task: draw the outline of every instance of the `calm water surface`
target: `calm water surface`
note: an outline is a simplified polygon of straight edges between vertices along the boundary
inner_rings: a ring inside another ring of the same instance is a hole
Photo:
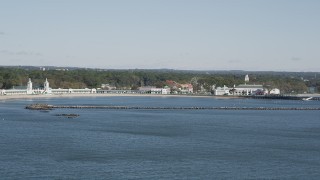
[[[277,107],[320,107],[320,101],[297,101],[201,98],[179,97],[94,97],[90,98],[56,98],[0,101],[0,179],[320,179],[320,111],[254,111],[240,110],[236,111],[218,110],[149,110],[57,109],[49,112],[39,111],[32,111],[24,109],[27,104],[38,103],[45,103],[59,105],[115,105],[168,107],[175,106],[198,106],[207,107],[218,106]],[[62,113],[76,113],[81,117],[71,119],[55,116]]]

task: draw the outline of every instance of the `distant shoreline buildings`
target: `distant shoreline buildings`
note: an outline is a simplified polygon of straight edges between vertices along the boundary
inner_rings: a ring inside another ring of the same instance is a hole
[[[0,95],[28,95],[53,94],[57,95],[62,94],[115,94],[160,94],[164,95],[173,94],[194,94],[193,88],[193,84],[180,84],[174,81],[170,80],[166,80],[166,86],[162,88],[158,88],[154,86],[143,86],[138,88],[138,90],[117,90],[115,86],[111,86],[108,84],[102,84],[101,88],[95,89],[96,88],[88,89],[90,88],[78,89],[71,89],[73,88],[63,89],[60,88],[56,89],[52,89],[49,85],[47,78],[43,84],[43,88],[33,88],[33,84],[30,78],[29,79],[27,86],[22,89],[4,89],[0,90]],[[215,88],[215,86],[212,87],[213,95],[218,96],[226,96],[230,95],[235,96],[242,96],[265,95],[280,95],[280,90],[276,88],[270,90],[266,89],[261,85],[249,84],[249,77],[247,74],[245,77],[245,84],[241,84],[237,86],[230,88],[226,86],[220,87]]]
[[[264,88],[263,85],[249,84],[249,77],[247,74],[245,77],[245,84],[241,84],[237,86],[233,85],[235,86],[231,88],[225,86],[223,87],[212,88],[214,89],[214,95],[217,96],[227,95],[242,96],[262,95],[280,95],[280,90],[276,88],[274,88],[269,91],[269,90]]]
[[[0,90],[0,95],[38,95],[43,94],[41,95],[50,94],[85,94],[96,93],[96,89],[90,89],[86,88],[84,89],[70,89],[72,88],[66,89],[60,89],[62,88],[54,89],[50,88],[48,80],[46,79],[43,85],[43,88],[38,88],[34,89],[33,86],[33,84],[30,78],[27,84],[27,88],[25,89],[4,89]]]

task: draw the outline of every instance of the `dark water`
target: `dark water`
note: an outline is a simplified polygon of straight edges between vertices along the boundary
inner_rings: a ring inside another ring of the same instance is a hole
[[[237,111],[215,110],[96,110],[58,109],[48,112],[24,110],[25,105],[33,103],[46,103],[60,105],[109,105],[154,106],[164,107],[171,106],[209,106],[284,107],[320,107],[319,101],[291,101],[269,100],[231,99],[164,97],[106,97],[102,98],[76,98],[0,101],[0,179],[320,179],[320,111]],[[53,115],[61,113],[77,113],[80,117],[72,119]]]

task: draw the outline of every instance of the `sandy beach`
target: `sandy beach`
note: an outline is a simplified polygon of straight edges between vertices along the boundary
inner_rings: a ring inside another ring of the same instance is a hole
[[[221,98],[225,99],[234,98],[240,98],[242,97],[226,96],[221,96],[201,95],[172,95],[152,94],[58,94],[60,95],[54,94],[50,94],[52,95],[2,95],[0,96],[0,100],[5,100],[24,99],[29,99],[48,98],[64,98],[83,97],[140,97],[138,96],[145,97],[181,97],[200,98]]]
[[[168,95],[158,94],[101,94],[98,93],[94,94],[61,94],[41,95],[0,95],[0,101],[3,100],[25,99],[30,99],[51,98],[70,98],[91,97],[140,97],[180,97],[199,98],[205,98],[224,99],[245,98],[247,97],[243,96],[223,96],[203,95],[186,95],[172,94]],[[316,97],[320,97],[320,94],[299,94],[298,97],[301,96],[306,97],[304,96]]]
[[[57,94],[53,94],[51,95],[4,95],[0,96],[0,100],[19,99],[28,99],[47,98],[63,98],[82,97],[124,97],[131,97],[135,96],[150,97],[204,97],[209,98],[214,96],[203,96],[185,95],[168,95],[150,94],[63,94],[55,95]]]

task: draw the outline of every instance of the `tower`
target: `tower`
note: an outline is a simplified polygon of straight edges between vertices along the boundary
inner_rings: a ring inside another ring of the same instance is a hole
[[[249,83],[249,78],[248,73],[245,77],[245,85],[248,81]]]
[[[33,89],[32,85],[31,78],[29,78],[29,80],[27,84],[27,94],[33,94],[33,90],[32,87]]]
[[[44,93],[47,94],[51,94],[51,88],[49,87],[49,83],[46,77],[46,81],[44,83]]]

